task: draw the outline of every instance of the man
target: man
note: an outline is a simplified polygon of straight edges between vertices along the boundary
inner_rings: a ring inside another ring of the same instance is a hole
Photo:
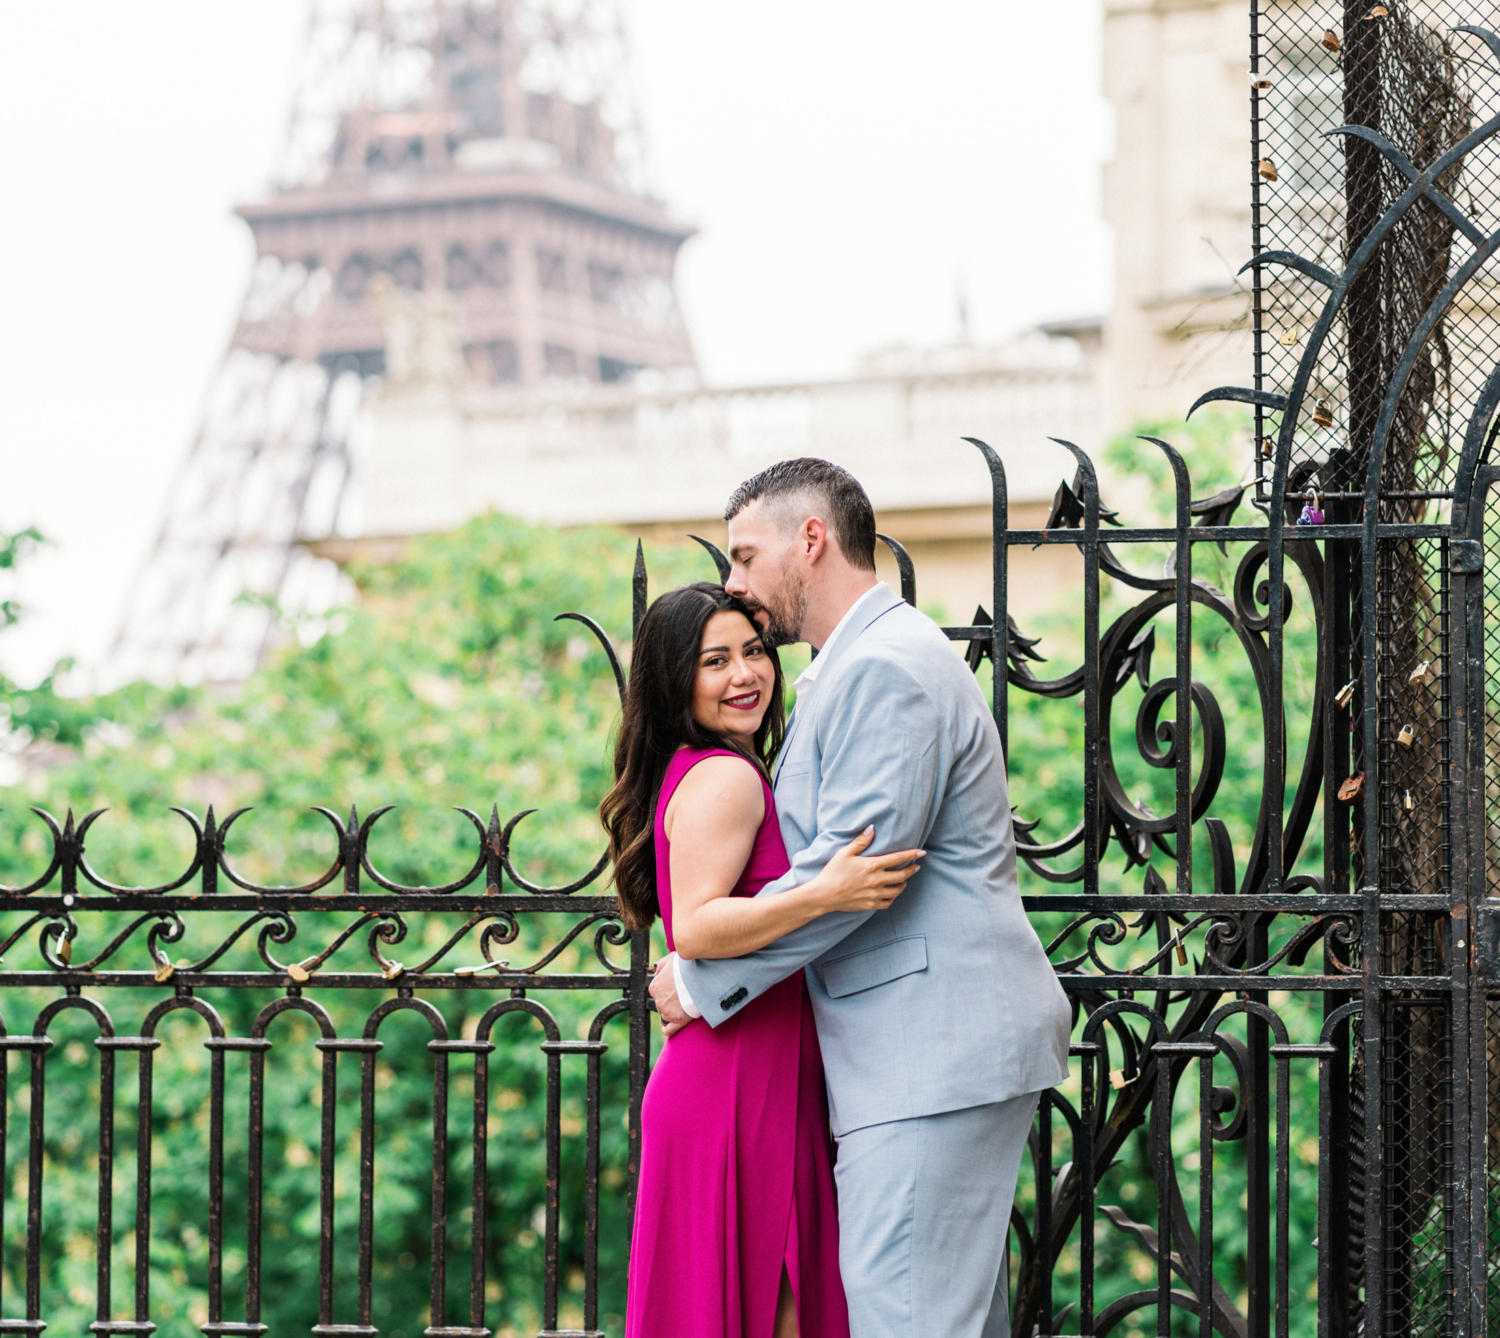
[[[773,643],[808,641],[818,653],[796,684],[798,698],[776,775],[776,802],[792,870],[759,893],[770,896],[805,882],[869,823],[876,827],[871,851],[923,848],[922,868],[888,910],[826,915],[753,954],[725,961],[669,959],[651,987],[669,1036],[696,1017],[717,1026],[775,983],[805,966],[826,1070],[837,1157],[842,1270],[854,1338],[1005,1338],[1009,1333],[1004,1248],[1019,1164],[1040,1093],[1065,1077],[1070,1019],[1066,998],[1021,907],[1003,757],[996,728],[976,680],[937,627],[875,578],[873,509],[857,480],[824,460],[798,459],[778,464],[740,485],[726,507],[732,570],[725,588],[750,606]]]

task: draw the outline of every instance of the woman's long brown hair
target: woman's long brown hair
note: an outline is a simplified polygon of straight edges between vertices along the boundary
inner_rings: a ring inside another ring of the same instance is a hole
[[[622,720],[614,755],[614,784],[601,803],[601,818],[608,834],[614,881],[624,923],[632,930],[649,928],[659,913],[654,832],[657,797],[669,763],[679,747],[724,748],[744,752],[744,746],[695,722],[691,710],[703,631],[711,616],[722,611],[740,612],[755,626],[749,610],[717,585],[705,582],[680,587],[659,597],[648,609],[636,634]],[[770,704],[753,741],[753,759],[767,772],[781,743],[785,724],[782,672],[774,649],[767,648],[775,672]]]

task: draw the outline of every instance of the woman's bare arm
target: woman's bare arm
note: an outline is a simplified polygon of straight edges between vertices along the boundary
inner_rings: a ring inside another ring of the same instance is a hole
[[[729,895],[748,862],[766,808],[758,771],[748,760],[722,755],[705,759],[691,769],[677,787],[663,820],[669,840],[674,942],[679,955],[686,958],[731,958],[753,952],[827,912],[889,905],[917,868],[912,862],[924,852],[907,850],[876,858],[857,857],[873,837],[873,831],[855,841],[812,881],[775,896],[734,898]]]

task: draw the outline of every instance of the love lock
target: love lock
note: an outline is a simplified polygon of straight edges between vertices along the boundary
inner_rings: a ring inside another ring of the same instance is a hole
[[[1315,426],[1326,427],[1332,426],[1334,420],[1332,408],[1326,399],[1320,399],[1315,404],[1312,416]]]
[[[1397,736],[1396,742],[1404,748],[1409,749],[1413,747],[1415,736],[1414,728],[1410,723],[1402,727]]]
[[[1419,663],[1410,673],[1408,681],[1411,686],[1428,686],[1434,681],[1436,676],[1431,668],[1431,663],[1428,659]]]
[[[1407,812],[1413,811],[1415,807],[1415,802],[1410,790],[1406,790],[1403,797],[1402,806],[1403,810]]]
[[[287,968],[287,974],[296,984],[304,984],[311,979],[312,970],[318,965],[316,957],[307,959],[303,962],[291,964]]]
[[[1362,772],[1346,779],[1340,786],[1337,793],[1338,800],[1346,804],[1352,804],[1356,802],[1362,797],[1364,786],[1364,776]]]
[[[1356,689],[1356,680],[1351,680],[1342,687],[1335,695],[1334,702],[1337,708],[1345,709],[1350,705]]]
[[[1302,509],[1301,514],[1295,523],[1299,526],[1319,526],[1325,524],[1325,514],[1322,504],[1321,494],[1310,490],[1305,494],[1309,500]]]

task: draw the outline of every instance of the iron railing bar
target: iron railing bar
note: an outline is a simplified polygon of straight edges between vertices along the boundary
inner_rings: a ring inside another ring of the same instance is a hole
[[[1036,1119],[1036,1153],[1033,1164],[1036,1219],[1034,1239],[1036,1265],[1040,1274],[1039,1294],[1040,1302],[1038,1338],[1049,1338],[1053,1331],[1053,1259],[1051,1242],[1053,1185],[1052,1162],[1052,1092],[1045,1089],[1040,1095]]]
[[[45,1148],[45,1057],[51,1042],[47,1047],[37,1046],[31,1049],[28,1167],[28,1196],[26,1264],[26,1318],[31,1321],[40,1320],[40,1298],[41,1276],[40,1243],[42,1220],[43,1171]]]
[[[1095,1199],[1092,1189],[1094,1182],[1094,1097],[1096,1080],[1095,1060],[1100,1048],[1098,1044],[1073,1042],[1070,1046],[1070,1057],[1081,1057],[1080,1143],[1075,1152],[1081,1183],[1085,1187],[1079,1219],[1079,1259],[1080,1263],[1079,1330],[1080,1334],[1092,1334],[1094,1329],[1094,1251]]]
[[[1163,1058],[1156,1063],[1156,1088],[1151,1114],[1151,1127],[1155,1143],[1153,1177],[1157,1190],[1158,1249],[1157,1254],[1157,1335],[1171,1335],[1171,1311],[1173,1237],[1171,1193],[1174,1163],[1171,1144],[1172,1105],[1171,1063],[1163,1051]]]
[[[1349,989],[1364,980],[1359,976],[1263,976],[1253,977],[1197,975],[1145,975],[1139,976],[1069,973],[1059,972],[1056,979],[1068,990],[1095,991],[1100,989],[1198,994],[1250,992],[1252,985],[1256,994],[1271,990],[1324,992]],[[1375,975],[1374,979],[1382,991],[1422,991],[1446,995],[1453,988],[1450,976],[1430,976],[1416,977]]]
[[[264,1174],[263,1153],[265,1109],[264,1102],[264,1086],[266,1050],[250,1051],[247,1132],[246,1267],[246,1323],[256,1324],[260,1320],[262,1300],[262,1247]]]
[[[543,1330],[557,1329],[559,1293],[560,1175],[561,1054],[555,1051],[546,1054],[546,1187],[544,1213],[543,1314]]]
[[[1358,912],[1364,909],[1365,899],[1357,895],[1284,892],[1280,895],[1196,894],[1186,898],[1176,893],[1113,895],[1091,895],[1061,892],[1022,896],[1022,905],[1028,912],[1065,911],[1161,911],[1203,913],[1260,911],[1313,916],[1337,912]],[[1383,909],[1447,913],[1451,904],[1446,896],[1419,894],[1383,894],[1380,903]]]
[[[155,1046],[147,1046],[138,1050],[137,1160],[135,1243],[136,1249],[134,1290],[135,1322],[142,1325],[150,1322],[150,1243],[153,1110],[153,1066]]]
[[[358,1326],[363,1329],[372,1327],[373,1243],[373,1210],[375,1155],[374,1134],[376,1050],[367,1048],[361,1051],[360,1140],[360,1183],[356,1309]],[[373,1039],[370,1023],[377,1020],[373,1017],[366,1024],[365,1039]],[[338,1053],[332,1046],[327,1046],[325,1053]]]
[[[100,1050],[100,1120],[98,1138],[99,1159],[96,1239],[96,1319],[103,1321],[111,1318],[112,1288],[114,1127],[115,1084],[115,1053],[108,1048]],[[0,1124],[0,1163],[4,1159],[3,1124]],[[4,1104],[5,1096],[3,1082],[0,1082],[0,1105]]]
[[[1217,1044],[1212,1052],[1198,1057],[1199,1083],[1199,1181],[1198,1276],[1199,1338],[1212,1338],[1214,1310],[1213,1281],[1213,1163],[1214,1147],[1212,1114],[1213,1106],[1212,1076],[1214,1056],[1217,1052]]]
[[[223,1320],[223,1272],[224,1104],[225,1052],[221,1047],[210,1050],[210,1074],[208,1224],[208,1324],[220,1324]]]
[[[1264,543],[1269,541],[1270,528],[1266,526],[1194,526],[1189,531],[1189,543]],[[1084,532],[1077,528],[1009,529],[1004,536],[1006,546],[1033,546],[1053,544],[1084,546]],[[1327,523],[1318,526],[1294,527],[1285,534],[1285,543],[1312,543],[1363,538],[1367,531],[1362,523]],[[1375,527],[1379,539],[1433,539],[1452,533],[1449,525],[1411,522],[1381,522]],[[1175,530],[1169,527],[1119,528],[1108,530],[1107,541],[1112,548],[1121,544],[1169,544],[1175,541]]]
[[[474,1329],[484,1328],[488,1189],[488,1119],[489,1115],[488,1066],[490,1049],[475,1052],[474,1066],[471,1203],[471,1226],[469,1324]]]
[[[447,1321],[446,1274],[447,1252],[447,1173],[448,1073],[449,1059],[448,1052],[433,1048],[433,1125],[431,1231],[430,1312],[429,1328],[445,1328]]]
[[[475,991],[493,995],[497,989],[591,991],[624,995],[628,989],[629,975],[582,975],[578,974],[534,975],[493,972],[479,976],[437,975],[412,979],[407,987],[424,990]],[[151,988],[157,984],[151,971],[98,972],[82,976],[75,972],[13,971],[0,973],[0,986],[29,986]],[[223,987],[247,987],[286,990],[289,982],[285,972],[214,972],[210,973],[177,973],[173,983],[184,989]],[[319,988],[388,991],[391,983],[378,973],[318,973],[315,978]]]

